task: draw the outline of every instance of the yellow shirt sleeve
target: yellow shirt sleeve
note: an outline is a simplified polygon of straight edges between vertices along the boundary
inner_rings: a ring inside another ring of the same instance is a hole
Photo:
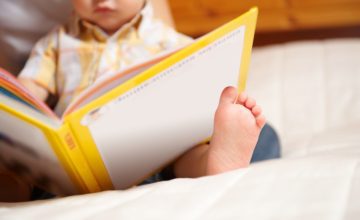
[[[18,76],[20,78],[25,78],[33,80],[34,82],[38,84],[51,93],[54,94],[56,93],[56,82],[55,84],[57,65],[57,56],[58,52],[57,49],[59,30],[54,30],[47,35],[43,38],[38,41],[32,50],[30,57],[27,61],[25,66]]]

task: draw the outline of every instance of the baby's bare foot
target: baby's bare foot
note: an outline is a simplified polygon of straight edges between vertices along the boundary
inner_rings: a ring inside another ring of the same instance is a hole
[[[239,96],[235,87],[226,87],[222,93],[218,108],[215,114],[214,125],[214,130],[212,138],[210,142],[210,147],[208,151],[208,155],[207,174],[211,175],[249,166],[250,161],[261,130],[265,123],[265,118],[262,114],[262,110],[256,103],[254,99],[247,97],[247,95],[242,92]]]

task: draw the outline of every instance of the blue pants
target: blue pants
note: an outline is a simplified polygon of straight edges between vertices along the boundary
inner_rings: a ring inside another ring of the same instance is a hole
[[[275,131],[270,125],[267,124],[266,123],[261,132],[251,160],[251,163],[271,159],[280,158],[281,154],[281,150],[280,143],[279,139]]]

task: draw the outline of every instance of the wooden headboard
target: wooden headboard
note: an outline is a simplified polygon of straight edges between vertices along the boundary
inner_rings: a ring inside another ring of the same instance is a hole
[[[279,32],[304,31],[318,29],[328,29],[348,27],[360,27],[360,0],[168,0],[174,19],[176,27],[180,32],[196,37],[204,34],[246,11],[253,6],[258,6],[259,10],[259,15],[257,29],[257,34],[263,34]]]

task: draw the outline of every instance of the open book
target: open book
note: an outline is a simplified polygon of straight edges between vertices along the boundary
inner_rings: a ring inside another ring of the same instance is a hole
[[[23,88],[12,75],[0,69],[0,166],[12,171],[39,186],[53,193],[65,195],[93,192],[112,189],[124,189],[135,185],[170,163],[180,155],[192,147],[208,139],[212,133],[214,113],[216,109],[221,91],[227,86],[235,86],[242,90],[245,86],[257,16],[257,9],[253,8],[248,12],[197,40],[184,48],[164,54],[146,62],[130,68],[101,81],[83,92],[68,108],[60,119],[43,102],[38,100]]]

